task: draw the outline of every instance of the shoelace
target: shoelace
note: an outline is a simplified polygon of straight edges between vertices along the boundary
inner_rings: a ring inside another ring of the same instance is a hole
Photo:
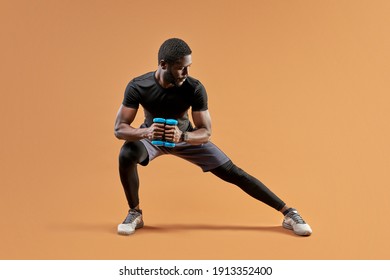
[[[305,224],[305,222],[301,216],[300,215],[300,214],[294,211],[292,211],[286,215],[291,218],[295,223],[300,224]]]
[[[128,214],[123,223],[123,224],[132,223],[137,217],[141,215],[140,213],[134,210],[130,210]]]

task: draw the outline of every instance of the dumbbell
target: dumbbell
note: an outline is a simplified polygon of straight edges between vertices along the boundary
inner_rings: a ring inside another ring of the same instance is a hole
[[[163,140],[165,139],[154,139],[156,140],[152,140],[152,144],[158,146],[162,146],[171,148],[175,147],[175,143],[168,141]],[[155,118],[153,120],[154,123],[159,123],[167,125],[171,125],[176,126],[178,123],[178,121],[174,119]]]

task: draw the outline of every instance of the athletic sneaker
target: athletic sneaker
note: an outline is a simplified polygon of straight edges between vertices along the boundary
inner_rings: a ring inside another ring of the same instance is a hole
[[[142,210],[130,209],[127,216],[124,221],[120,224],[118,226],[118,234],[127,235],[134,233],[136,229],[142,228],[144,225],[142,217]]]
[[[303,236],[307,236],[311,235],[312,231],[312,230],[309,225],[305,222],[295,208],[290,208],[285,216],[282,224],[284,228],[288,229],[293,230],[295,234]]]

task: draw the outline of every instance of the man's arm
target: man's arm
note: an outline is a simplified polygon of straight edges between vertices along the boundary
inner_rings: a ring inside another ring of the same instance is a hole
[[[196,130],[189,132],[183,132],[176,126],[165,125],[165,139],[172,142],[178,143],[184,141],[192,145],[200,145],[206,143],[210,140],[211,134],[211,119],[208,110],[204,111],[198,111],[192,112],[192,117]]]
[[[198,145],[206,143],[210,140],[212,131],[211,128],[211,118],[208,110],[204,110],[206,111],[198,111],[192,112],[192,117],[196,130],[189,132],[186,133],[186,142],[193,145]]]
[[[140,140],[144,138],[154,139],[155,138],[161,138],[164,132],[164,126],[160,124],[154,124],[148,128],[135,128],[131,126],[131,125],[134,120],[138,110],[133,108],[129,108],[121,105],[117,114],[115,125],[115,136],[119,139],[130,141],[135,141]]]

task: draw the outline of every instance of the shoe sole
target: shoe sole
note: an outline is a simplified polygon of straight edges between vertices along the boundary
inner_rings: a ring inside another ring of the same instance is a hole
[[[293,230],[294,233],[300,236],[310,236],[311,234],[312,233],[307,231],[300,233],[298,233],[294,231],[292,226],[291,225],[284,222],[283,221],[282,226],[285,228],[289,230]]]
[[[135,231],[136,230],[141,228],[144,226],[144,222],[143,221],[137,225],[135,229],[135,230],[132,231],[128,231],[120,230],[118,228],[118,234],[123,235],[130,235],[134,233]]]
[[[293,227],[290,225],[284,222],[283,222],[282,226],[287,229],[292,230],[293,230]]]

